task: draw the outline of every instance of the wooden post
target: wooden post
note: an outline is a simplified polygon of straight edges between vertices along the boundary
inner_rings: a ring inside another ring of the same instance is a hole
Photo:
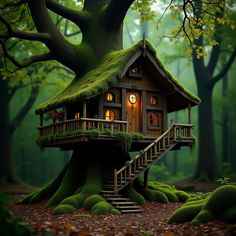
[[[188,111],[188,121],[190,125],[192,122],[192,118],[191,109],[191,105],[189,102]]]
[[[87,101],[84,101],[83,104],[83,118],[87,118]],[[86,131],[86,122],[87,124],[86,120],[83,120],[82,123],[82,130],[85,131]]]
[[[117,193],[118,191],[117,186],[118,188],[117,180],[117,176],[116,171],[118,170],[114,169],[114,192]]]
[[[144,173],[144,188],[147,189],[148,185],[148,179],[149,167]]]
[[[43,125],[43,114],[40,114],[40,127],[44,126]]]
[[[113,133],[114,128],[114,124],[112,120],[111,125],[111,133]]]

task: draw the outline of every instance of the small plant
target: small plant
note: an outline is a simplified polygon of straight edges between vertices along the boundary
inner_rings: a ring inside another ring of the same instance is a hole
[[[141,150],[139,153],[140,156],[143,157],[144,157],[145,153],[144,150]]]
[[[230,177],[222,177],[224,178],[220,178],[216,181],[218,182],[222,185],[226,185],[231,184]]]
[[[33,234],[32,229],[27,225],[23,223],[18,219],[15,219],[15,218],[10,210],[8,210],[6,206],[7,202],[7,198],[4,194],[0,193],[0,231],[1,235],[8,236],[14,235],[21,236],[29,236]]]

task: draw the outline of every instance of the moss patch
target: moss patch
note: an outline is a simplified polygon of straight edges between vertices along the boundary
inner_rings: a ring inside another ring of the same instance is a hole
[[[66,204],[60,204],[60,205],[56,207],[53,211],[53,214],[70,214],[76,211],[76,207],[75,209],[73,206]]]
[[[201,209],[203,204],[199,203],[200,204],[195,204],[191,205],[183,206],[176,210],[171,216],[168,220],[168,223],[172,223],[174,222],[178,223],[182,223],[190,221],[198,214]]]
[[[61,203],[61,204],[65,204],[70,205],[77,209],[79,209],[83,204],[85,197],[81,194],[78,194],[74,195],[64,199]]]
[[[227,223],[236,223],[236,186],[232,185],[224,185],[214,190],[210,196],[206,196],[206,198],[193,201],[191,199],[181,207],[174,212],[168,221],[170,223],[174,222],[179,223],[189,221],[193,224],[198,224],[203,223],[217,219],[221,220]],[[193,198],[197,198],[196,196]]]
[[[93,206],[99,202],[104,202],[105,200],[99,195],[93,195],[89,197],[85,200],[84,204],[84,208],[87,210],[90,210]]]
[[[97,202],[99,203],[95,204],[91,210],[92,214],[106,214],[110,213],[110,212],[113,208],[109,203],[105,202]]]

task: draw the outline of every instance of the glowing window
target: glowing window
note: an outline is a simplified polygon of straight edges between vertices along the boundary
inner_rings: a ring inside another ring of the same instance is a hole
[[[79,119],[80,117],[80,113],[78,112],[79,113],[75,113],[75,119]]]
[[[150,100],[150,104],[153,105],[158,105],[158,100],[156,96],[151,96]]]
[[[115,112],[114,111],[109,109],[110,110],[106,110],[105,115],[105,120],[115,120]]]
[[[135,104],[137,100],[137,98],[135,94],[130,94],[129,96],[129,100],[131,104]]]
[[[115,98],[113,93],[109,92],[108,92],[106,96],[106,100],[109,102],[114,102],[115,99],[113,98]]]
[[[159,118],[158,113],[154,112],[151,112],[149,115],[149,125],[152,126],[159,126]]]
[[[134,65],[130,67],[129,70],[129,76],[138,77],[142,77],[142,70],[140,66]]]

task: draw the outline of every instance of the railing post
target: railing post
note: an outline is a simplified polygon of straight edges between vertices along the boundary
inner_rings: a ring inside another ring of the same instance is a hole
[[[193,126],[192,126],[190,127],[189,128],[189,137],[193,138],[192,137],[192,132]]]
[[[114,124],[112,120],[111,125],[111,133],[113,133],[114,128]]]
[[[154,155],[156,158],[157,154],[157,143],[155,143],[154,148]]]
[[[128,132],[128,120],[127,118],[127,123],[125,125],[125,132]]]
[[[173,135],[173,139],[175,143],[176,141],[176,126],[174,126],[174,128],[173,132],[174,130]]]
[[[147,163],[147,152],[145,152],[144,155],[144,164],[146,167]]]
[[[117,193],[118,191],[117,177],[117,172],[116,174],[117,170],[115,168],[114,171],[114,192]]]
[[[129,164],[129,179],[131,179],[131,164]]]

